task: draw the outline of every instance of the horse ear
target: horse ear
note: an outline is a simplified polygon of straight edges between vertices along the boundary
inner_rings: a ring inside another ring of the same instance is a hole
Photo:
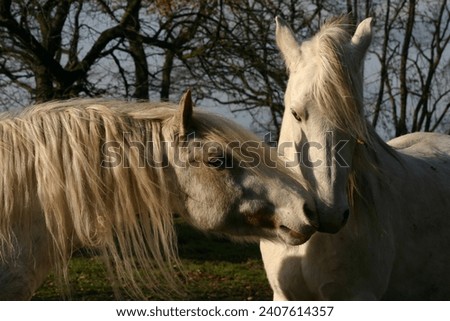
[[[179,136],[182,137],[186,136],[186,134],[189,130],[192,118],[193,110],[193,106],[191,94],[191,90],[189,88],[183,95],[180,100],[179,104],[179,108],[177,118],[179,126]]]
[[[353,36],[351,41],[353,46],[356,48],[360,55],[359,59],[362,60],[366,53],[371,42],[372,38],[372,26],[373,18],[367,18],[361,22],[358,26]]]
[[[278,15],[275,20],[276,20],[276,41],[279,48],[283,56],[288,69],[291,71],[294,65],[298,60],[300,56],[300,45],[297,41],[293,32],[287,23],[281,18]]]

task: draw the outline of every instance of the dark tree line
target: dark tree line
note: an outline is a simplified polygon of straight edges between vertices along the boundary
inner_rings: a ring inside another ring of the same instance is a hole
[[[374,126],[392,136],[420,130],[431,131],[447,131],[450,126],[449,100],[450,84],[448,73],[450,58],[448,43],[450,39],[450,13],[447,1],[415,0],[378,1],[364,0],[331,1],[323,0],[298,1],[254,0],[153,0],[0,0],[0,107],[7,109],[36,102],[77,97],[116,97],[149,100],[176,100],[187,87],[192,88],[197,99],[209,104],[228,105],[238,112],[251,114],[260,129],[278,131],[283,111],[283,96],[287,75],[274,41],[274,16],[281,15],[291,24],[300,41],[313,35],[327,18],[340,14],[350,14],[356,23],[368,16],[374,16],[376,31],[366,69],[366,106],[367,116]]]

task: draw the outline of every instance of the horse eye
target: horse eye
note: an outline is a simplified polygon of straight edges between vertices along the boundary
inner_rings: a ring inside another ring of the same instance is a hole
[[[231,168],[233,168],[233,160],[231,156],[226,154],[227,155],[216,156],[212,156],[208,158],[207,162],[207,166],[218,169]]]
[[[225,166],[225,162],[226,164],[224,157],[212,157],[208,159],[207,164],[209,167],[218,168],[218,169],[226,167]]]
[[[291,107],[291,113],[296,120],[300,122],[302,121],[302,119],[300,115],[293,109]]]

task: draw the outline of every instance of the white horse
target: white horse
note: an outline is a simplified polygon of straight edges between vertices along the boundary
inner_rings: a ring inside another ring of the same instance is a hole
[[[397,138],[385,144],[363,118],[363,81],[362,72],[365,54],[371,41],[372,27],[370,17],[360,23],[353,35],[348,19],[340,18],[325,24],[314,38],[299,44],[284,21],[277,17],[276,40],[289,71],[289,79],[285,95],[285,110],[279,144],[280,152],[284,154],[310,183],[313,190],[319,220],[318,230],[326,233],[316,233],[305,245],[290,247],[265,241],[260,243],[266,271],[274,292],[274,299],[282,300],[383,299],[407,300],[450,299],[450,136],[433,133],[416,133]]]
[[[127,103],[111,101],[74,100],[37,105],[17,114],[3,114],[0,119],[0,269],[0,299],[29,299],[53,267],[66,278],[68,262],[73,251],[81,247],[93,249],[103,254],[112,279],[137,296],[144,297],[138,284],[147,284],[150,290],[176,291],[181,283],[176,281],[178,261],[173,222],[173,212],[179,214],[201,230],[229,235],[233,238],[259,241],[260,237],[296,244],[304,242],[315,232],[316,221],[313,201],[297,179],[279,163],[269,147],[260,143],[256,137],[226,119],[199,111],[193,113],[189,91],[181,101],[179,111],[169,104]]]

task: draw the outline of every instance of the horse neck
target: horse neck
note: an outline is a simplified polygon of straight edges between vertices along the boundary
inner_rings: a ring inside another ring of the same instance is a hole
[[[381,191],[385,191],[390,189],[388,178],[395,175],[401,165],[401,161],[398,153],[378,136],[373,128],[369,127],[368,132],[370,136],[370,143],[362,144],[356,144],[351,171],[349,179],[348,190],[349,201],[352,206],[362,205],[371,211],[376,209],[377,203],[377,196]]]

